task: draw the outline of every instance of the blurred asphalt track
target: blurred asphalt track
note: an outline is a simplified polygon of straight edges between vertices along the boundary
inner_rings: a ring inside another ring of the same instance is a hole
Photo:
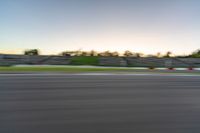
[[[100,75],[93,75],[87,74],[79,75],[73,74],[69,75],[61,74],[0,74],[0,133],[200,133],[200,76],[152,75],[108,75],[104,74]]]

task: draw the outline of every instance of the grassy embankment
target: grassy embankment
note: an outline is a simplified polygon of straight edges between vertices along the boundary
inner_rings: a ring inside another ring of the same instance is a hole
[[[94,57],[90,56],[92,57],[87,56],[89,57],[83,56],[79,56],[81,57],[74,57],[71,59],[71,63],[69,64],[74,65],[90,65],[97,66],[99,64],[98,57]]]
[[[120,68],[98,68],[82,67],[84,68],[78,67],[57,67],[52,66],[50,67],[46,66],[42,67],[38,66],[33,67],[32,66],[28,67],[0,67],[0,72],[70,72],[68,73],[73,72],[97,72],[114,71],[126,71],[126,69]]]
[[[68,67],[48,66],[25,66],[17,67],[13,66],[10,66],[6,67],[0,67],[0,72],[87,72],[104,71],[110,71],[115,70],[117,69],[103,68],[88,68],[72,67]],[[98,57],[73,57],[71,60],[70,66],[71,65],[94,65],[92,66],[98,65]]]
[[[7,67],[0,67],[0,72],[69,72],[67,73],[73,72],[71,73],[78,72],[96,72],[113,71],[122,71],[126,70],[122,68],[106,68],[96,67],[98,68],[92,67],[76,67],[76,66],[85,65],[98,66],[99,63],[98,58],[99,57],[87,57],[81,56],[79,57],[73,57],[71,60],[71,61],[70,65],[74,65],[74,66],[69,66],[65,67],[64,65],[62,66],[23,66],[17,67],[13,66]]]

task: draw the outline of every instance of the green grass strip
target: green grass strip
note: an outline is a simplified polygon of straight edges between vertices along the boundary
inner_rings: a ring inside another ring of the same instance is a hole
[[[72,65],[98,65],[98,57],[94,57],[90,56],[92,57],[82,56],[78,57],[80,56],[76,57],[72,57],[71,62]]]

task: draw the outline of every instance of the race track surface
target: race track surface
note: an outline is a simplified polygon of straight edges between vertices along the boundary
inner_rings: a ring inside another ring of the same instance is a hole
[[[5,74],[0,76],[0,133],[200,133],[200,76],[184,76],[144,75],[64,75],[26,74],[22,75],[18,74]]]

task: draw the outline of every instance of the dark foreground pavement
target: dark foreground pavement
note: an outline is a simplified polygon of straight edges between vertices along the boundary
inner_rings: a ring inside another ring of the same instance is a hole
[[[0,75],[0,133],[200,133],[200,77],[186,76],[154,76],[114,75],[20,75]]]

